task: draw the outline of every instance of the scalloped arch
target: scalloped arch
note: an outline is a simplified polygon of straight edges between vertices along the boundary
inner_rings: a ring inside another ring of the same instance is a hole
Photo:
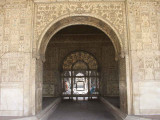
[[[92,69],[93,71],[93,69],[97,70],[98,68],[98,63],[94,56],[93,56],[87,52],[81,51],[78,51],[74,52],[70,54],[64,59],[63,64],[63,70],[71,70],[75,63],[79,62],[80,61],[85,64],[82,65],[86,64],[86,66],[84,66],[84,69],[87,65],[88,68],[88,69]],[[79,67],[79,65],[76,66]],[[75,69],[77,69],[76,67]]]

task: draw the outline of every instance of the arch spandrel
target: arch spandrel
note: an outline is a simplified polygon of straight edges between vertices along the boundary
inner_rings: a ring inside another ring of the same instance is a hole
[[[116,2],[108,1],[99,2],[70,2],[69,5],[67,1],[67,3],[55,2],[50,4],[40,3],[37,2],[35,5],[35,18],[39,18],[35,20],[35,37],[36,47],[34,43],[33,48],[33,49],[37,48],[34,54],[44,54],[46,49],[46,47],[49,41],[54,34],[65,27],[73,25],[76,25],[81,24],[93,26],[100,29],[101,30],[110,38],[113,43],[116,52],[116,56],[122,52],[120,51],[124,51],[124,47],[123,47],[125,35],[125,17],[124,19],[125,11],[125,5],[124,1],[119,1]],[[58,8],[62,8],[60,12]]]
[[[111,26],[112,24],[112,29],[116,30],[121,36],[124,32],[125,18],[124,19],[125,9],[125,1],[118,1],[114,2],[112,1],[108,1],[84,2],[80,1],[82,2],[63,2],[65,3],[60,2],[56,2],[47,4],[40,2],[41,3],[36,2],[35,5],[35,18],[39,18],[37,19],[35,19],[36,26],[35,28],[35,32],[37,36],[37,37],[41,34],[43,30],[45,31],[46,26],[50,24],[51,23],[59,21],[70,16],[91,16],[102,20],[109,24]],[[61,10],[58,9],[61,8]]]

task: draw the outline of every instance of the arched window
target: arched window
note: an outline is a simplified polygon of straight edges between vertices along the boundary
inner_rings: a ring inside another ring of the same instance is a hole
[[[94,56],[90,54],[87,52],[81,51],[77,51],[79,52],[74,52],[69,55],[64,59],[62,67],[63,71],[61,75],[63,92],[62,91],[62,96],[66,96],[70,97],[81,96],[87,97],[98,96],[99,94],[99,80],[98,65],[97,61]]]

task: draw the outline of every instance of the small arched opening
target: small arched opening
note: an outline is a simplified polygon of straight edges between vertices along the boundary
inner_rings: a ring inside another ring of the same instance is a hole
[[[97,98],[99,95],[99,88],[100,84],[99,79],[98,63],[94,56],[93,56],[87,52],[83,51],[77,51],[69,54],[64,60],[62,66],[61,80],[62,82],[62,96],[65,98],[73,98],[77,100],[78,98],[80,99]]]

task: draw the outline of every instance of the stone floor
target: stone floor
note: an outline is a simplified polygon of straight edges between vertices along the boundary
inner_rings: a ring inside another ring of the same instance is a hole
[[[73,101],[65,100],[63,101],[62,101],[54,113],[50,116],[48,120],[115,120],[115,119],[111,114],[110,112],[106,110],[102,103],[101,104],[98,100],[86,101]]]
[[[105,109],[102,103],[101,104],[98,100],[82,101],[75,101],[63,100],[58,107],[54,113],[50,116],[48,120],[115,120],[115,119],[110,113],[110,112]],[[42,108],[44,109],[53,102],[56,98],[52,98],[46,97],[48,98],[43,98],[43,106]],[[106,100],[115,106],[119,108],[119,99],[110,97],[105,97]],[[153,119],[158,120],[160,120],[160,115],[143,115],[145,116],[141,116],[141,117]],[[20,118],[24,118],[23,117],[5,116],[0,116],[0,120],[8,120]]]
[[[138,115],[140,116],[136,115],[139,117],[141,117],[151,119],[156,120],[160,120],[160,115]]]
[[[25,117],[21,117],[9,116],[0,116],[0,120],[9,120],[16,119],[23,118]]]

